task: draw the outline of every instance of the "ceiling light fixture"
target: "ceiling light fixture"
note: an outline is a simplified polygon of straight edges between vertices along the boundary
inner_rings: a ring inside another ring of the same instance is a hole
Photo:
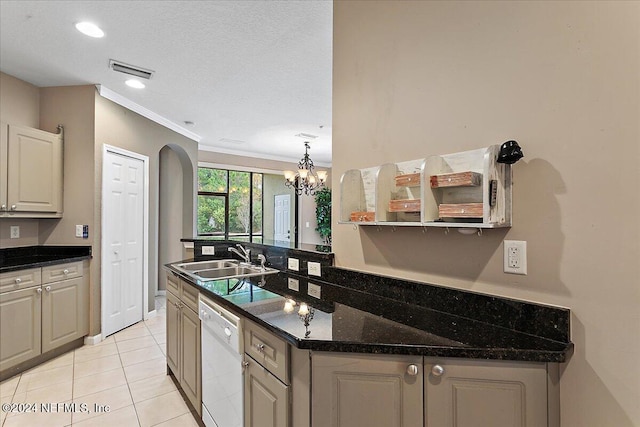
[[[305,151],[304,157],[298,162],[298,171],[296,172],[288,170],[284,172],[286,186],[294,189],[297,195],[302,195],[303,193],[307,195],[315,195],[317,189],[324,187],[324,184],[327,178],[327,171],[316,171],[313,162],[308,154],[309,146],[309,142],[304,141]]]
[[[125,84],[132,88],[141,89],[145,88],[145,85],[141,82],[138,80],[132,79],[130,79],[126,81],[125,80]]]
[[[80,22],[75,24],[76,29],[82,33],[90,37],[97,38],[101,38],[104,36],[104,32],[96,25],[92,23],[84,21],[85,22]]]

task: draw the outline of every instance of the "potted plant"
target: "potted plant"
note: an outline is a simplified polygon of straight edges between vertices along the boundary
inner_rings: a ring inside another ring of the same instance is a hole
[[[315,193],[317,227],[315,229],[320,235],[326,245],[331,245],[331,189],[325,187]]]

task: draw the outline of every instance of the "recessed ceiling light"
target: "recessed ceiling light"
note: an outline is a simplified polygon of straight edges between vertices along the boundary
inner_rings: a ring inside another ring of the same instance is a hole
[[[75,25],[76,29],[82,33],[88,36],[96,38],[100,38],[104,36],[104,32],[96,25],[92,23],[84,21],[86,22],[80,22]]]
[[[138,80],[132,79],[130,79],[126,81],[125,84],[133,88],[140,89],[145,88],[145,85],[141,82]]]

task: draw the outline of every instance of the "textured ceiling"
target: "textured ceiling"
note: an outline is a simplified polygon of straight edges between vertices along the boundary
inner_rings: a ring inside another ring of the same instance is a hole
[[[89,84],[99,84],[200,136],[200,149],[298,162],[304,151],[304,140],[294,135],[305,133],[319,136],[311,144],[310,154],[316,163],[325,166],[331,164],[332,1],[14,1],[0,0],[0,70],[40,87]],[[108,66],[110,58],[155,71],[146,88],[139,91],[128,87],[123,83],[129,76],[112,71]],[[75,30],[74,23],[84,20],[92,21],[104,30],[106,36],[100,40],[87,37]],[[193,121],[195,125],[187,127],[183,121]]]

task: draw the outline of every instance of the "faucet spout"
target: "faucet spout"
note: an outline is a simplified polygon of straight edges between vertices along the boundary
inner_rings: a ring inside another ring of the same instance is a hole
[[[228,251],[236,254],[241,257],[243,261],[247,263],[251,263],[250,251],[249,249],[245,249],[242,245],[238,244],[236,245],[240,250],[237,249],[233,247],[228,247]]]

